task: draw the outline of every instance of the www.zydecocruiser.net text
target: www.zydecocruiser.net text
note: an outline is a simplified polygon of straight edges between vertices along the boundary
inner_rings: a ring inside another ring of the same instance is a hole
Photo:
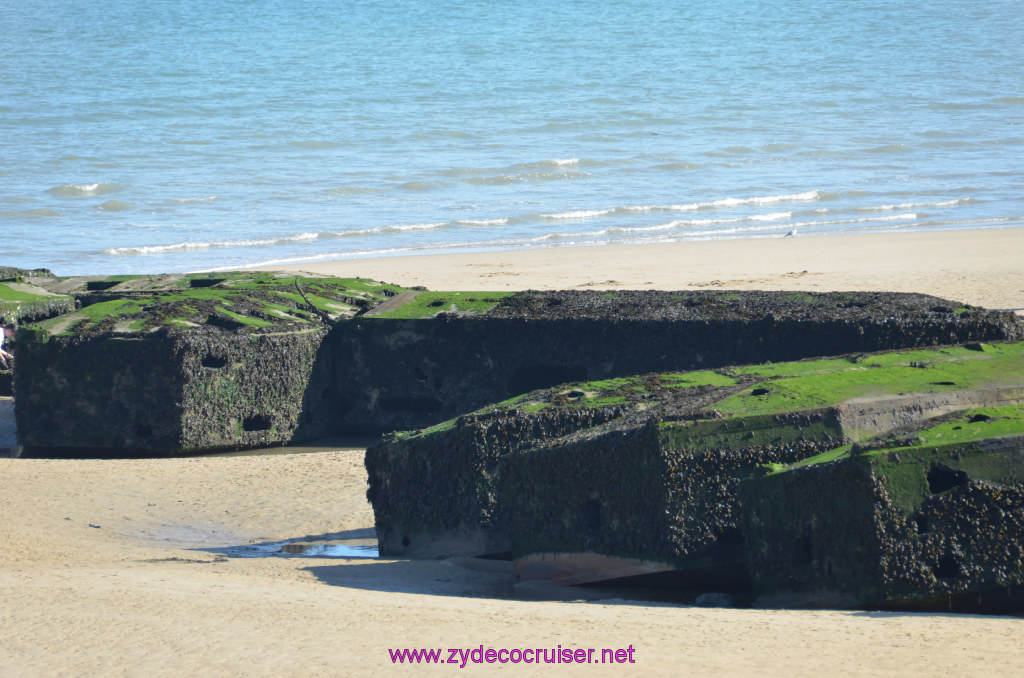
[[[463,668],[470,664],[496,663],[555,664],[609,664],[636,663],[634,657],[635,649],[631,644],[626,648],[575,648],[564,648],[560,645],[555,648],[485,648],[481,644],[478,648],[392,649],[388,650],[392,663],[433,664],[452,664]]]

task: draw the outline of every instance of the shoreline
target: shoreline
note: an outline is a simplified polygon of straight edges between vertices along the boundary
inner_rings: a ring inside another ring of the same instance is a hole
[[[500,291],[534,289],[700,289],[918,292],[994,309],[1024,310],[1024,228],[813,236],[681,242],[660,244],[616,245],[384,257],[373,259],[338,259],[258,268],[262,270],[303,271],[342,277],[363,277],[410,286],[421,285],[434,290]]]

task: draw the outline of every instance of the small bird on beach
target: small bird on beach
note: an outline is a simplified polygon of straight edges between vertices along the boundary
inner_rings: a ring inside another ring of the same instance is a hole
[[[785,234],[784,237],[792,237],[796,235],[798,230],[794,228]]]

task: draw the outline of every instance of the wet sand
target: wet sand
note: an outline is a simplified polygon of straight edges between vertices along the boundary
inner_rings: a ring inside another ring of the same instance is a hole
[[[92,460],[0,459],[0,676],[364,676],[396,674],[389,648],[634,648],[634,664],[537,666],[520,663],[414,668],[404,672],[524,675],[551,671],[573,675],[728,676],[968,676],[1024,674],[1024,620],[1019,618],[837,611],[742,610],[692,607],[605,597],[621,593],[517,586],[508,563],[475,560],[393,561],[361,558],[241,557],[237,548],[293,540],[364,540],[373,535],[361,449],[334,440],[326,449],[289,453],[174,459]],[[323,264],[318,269],[440,289],[500,289],[602,286],[686,288],[699,286],[778,289],[887,289],[928,292],[1002,308],[1024,307],[1023,230],[941,234],[940,253],[917,237],[867,236],[868,241],[844,244],[838,239],[794,239],[731,249],[718,242],[685,257],[659,245],[641,252],[592,249]]]

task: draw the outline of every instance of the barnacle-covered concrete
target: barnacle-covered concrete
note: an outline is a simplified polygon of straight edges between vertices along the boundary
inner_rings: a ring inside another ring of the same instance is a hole
[[[945,445],[916,445],[871,451],[743,482],[744,520],[755,604],[769,606],[899,608],[1009,613],[1024,610],[1024,435]]]
[[[74,299],[75,309],[22,327],[15,381],[19,427],[26,448],[59,450],[76,446],[114,454],[190,452],[291,442],[322,434],[361,434],[422,428],[522,392],[567,381],[603,379],[664,370],[703,369],[735,364],[894,348],[1013,339],[1024,335],[1019,318],[921,295],[863,293],[673,292],[566,292],[502,294],[412,290],[374,281],[252,272],[176,275],[38,279],[48,293]]]
[[[814,502],[845,495],[800,467],[827,468],[873,451],[968,435],[985,455],[976,464],[994,464],[987,477],[1007,477],[1002,448],[992,441],[1024,430],[1024,344],[981,344],[968,347],[852,355],[838,358],[572,383],[523,395],[426,429],[394,434],[366,453],[370,490],[382,552],[416,557],[500,554],[515,558],[521,579],[541,578],[571,585],[628,579],[737,596],[736,600],[775,604],[800,602],[762,574],[792,570],[785,558],[798,558],[807,522],[832,539],[834,549],[850,534],[853,551],[845,555],[852,568],[869,568],[874,560],[848,522],[868,531],[877,522],[872,503],[847,500],[829,516],[810,508]],[[774,512],[780,501],[758,489],[790,481],[787,490],[801,497],[808,493],[807,506]],[[900,599],[911,607],[932,605],[933,590],[904,588]],[[830,605],[878,605],[896,598],[824,596]],[[964,583],[955,593],[978,593],[989,575]],[[768,545],[776,561],[751,553]],[[844,491],[857,493],[863,483],[852,482]]]

